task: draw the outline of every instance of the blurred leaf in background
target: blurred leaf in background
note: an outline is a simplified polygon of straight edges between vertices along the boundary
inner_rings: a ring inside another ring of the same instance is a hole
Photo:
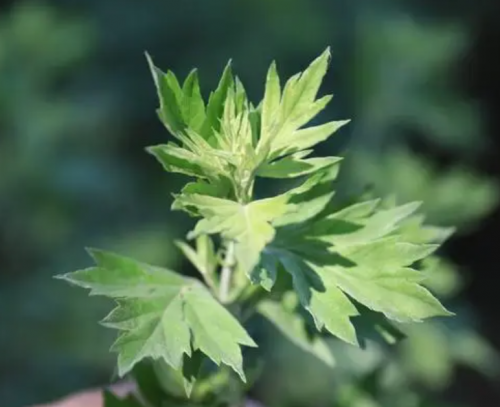
[[[83,263],[82,247],[98,240],[147,260],[163,262],[175,260],[170,241],[171,231],[154,223],[149,224],[140,218],[147,218],[146,207],[137,205],[144,197],[140,192],[140,183],[126,159],[118,155],[119,137],[113,133],[119,131],[117,106],[114,102],[113,89],[92,83],[92,72],[87,74],[84,67],[91,63],[97,45],[96,30],[89,21],[71,16],[46,4],[31,2],[19,2],[1,19],[0,28],[0,160],[3,169],[0,173],[0,255],[2,262],[0,290],[0,307],[8,312],[3,313],[0,341],[0,399],[3,404],[27,404],[84,386],[108,381],[114,360],[107,350],[114,336],[96,324],[106,304],[102,302],[87,304],[86,297],[55,282],[50,276],[76,262]]]
[[[356,178],[358,182],[370,186],[379,194],[383,196],[397,195],[399,201],[404,202],[423,201],[422,211],[426,216],[427,221],[432,224],[458,227],[460,233],[466,232],[495,208],[498,202],[499,191],[494,181],[461,166],[456,165],[449,168],[439,169],[437,165],[404,147],[392,147],[385,150],[381,158],[365,152],[357,157],[356,165],[352,167],[349,176]],[[468,191],[466,196],[463,191]]]

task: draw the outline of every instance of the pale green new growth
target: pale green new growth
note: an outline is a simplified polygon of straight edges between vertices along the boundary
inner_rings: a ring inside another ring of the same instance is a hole
[[[118,353],[118,373],[123,376],[144,358],[160,359],[183,373],[189,393],[196,376],[191,357],[200,352],[217,364],[227,364],[245,381],[241,346],[256,346],[240,323],[255,311],[266,318],[297,345],[331,365],[335,361],[321,335],[331,334],[351,344],[359,342],[355,320],[364,319],[383,337],[392,342],[402,336],[388,321],[407,322],[450,314],[424,286],[424,280],[430,269],[425,261],[451,231],[424,226],[422,217],[416,214],[419,204],[396,205],[378,200],[364,201],[346,205],[334,199],[333,183],[339,170],[340,157],[311,157],[314,147],[327,139],[349,121],[336,121],[304,128],[331,100],[331,96],[317,97],[331,54],[327,49],[304,72],[294,75],[282,87],[275,62],[268,71],[263,100],[255,107],[247,98],[245,89],[228,64],[216,89],[205,102],[202,98],[196,70],[192,71],[182,84],[173,73],[160,71],[147,56],[160,100],[159,117],[176,141],[148,148],[167,171],[180,173],[194,178],[175,197],[172,209],[184,211],[199,219],[187,239],[196,238],[196,249],[183,242],[176,242],[179,248],[199,272],[205,283],[107,252],[91,251],[98,266],[62,276],[69,282],[90,289],[92,295],[103,295],[116,299],[119,305],[102,323],[121,332],[112,349]],[[260,178],[292,179],[306,176],[299,185],[280,195],[257,200],[253,196],[255,182]],[[220,235],[222,242],[216,247],[210,235]]]
[[[287,211],[287,196],[281,196],[252,202],[248,204],[243,204],[233,201],[195,194],[178,197],[180,205],[187,207],[194,207],[204,218],[196,224],[191,236],[199,236],[205,234],[221,234],[224,238],[236,241],[235,255],[239,266],[245,273],[249,273],[259,262],[260,254],[266,245],[274,239],[275,230],[269,223]]]

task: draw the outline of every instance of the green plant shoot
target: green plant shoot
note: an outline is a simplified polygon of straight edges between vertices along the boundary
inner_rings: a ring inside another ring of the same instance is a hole
[[[164,73],[147,56],[159,97],[158,116],[174,139],[147,149],[167,171],[186,175],[192,179],[176,195],[171,209],[185,212],[197,221],[185,242],[177,242],[178,247],[200,274],[200,279],[188,278],[168,269],[143,263],[124,256],[96,249],[89,250],[96,266],[60,276],[72,284],[89,289],[91,294],[114,298],[118,305],[103,321],[103,325],[118,330],[118,338],[111,349],[118,354],[118,376],[126,376],[141,360],[155,360],[182,375],[186,392],[190,395],[206,361],[220,367],[214,371],[233,370],[243,383],[246,379],[243,350],[258,346],[245,327],[250,316],[258,314],[269,320],[297,345],[331,365],[335,359],[324,339],[330,335],[355,346],[360,343],[359,321],[366,321],[385,339],[398,330],[391,323],[422,321],[430,317],[451,315],[425,287],[421,261],[434,253],[442,239],[420,223],[408,226],[408,221],[414,218],[420,203],[396,205],[380,200],[362,200],[346,205],[334,198],[334,185],[341,157],[313,157],[313,148],[330,137],[349,121],[334,121],[307,127],[308,123],[326,107],[333,96],[317,96],[328,66],[331,53],[327,49],[306,70],[281,83],[275,62],[268,70],[263,100],[256,106],[248,100],[244,86],[227,65],[217,86],[206,101],[202,98],[196,69],[181,83],[171,71]],[[285,193],[260,199],[254,198],[254,186],[265,178],[291,179],[296,184]],[[120,401],[108,395],[108,405],[142,405],[137,401]],[[427,238],[413,239],[416,233]]]

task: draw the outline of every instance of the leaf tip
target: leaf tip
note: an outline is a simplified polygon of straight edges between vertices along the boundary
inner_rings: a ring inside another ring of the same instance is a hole
[[[438,316],[445,317],[452,317],[456,316],[456,313],[449,310],[443,306],[442,307],[442,314],[441,314]]]
[[[69,280],[68,275],[68,273],[63,273],[65,274],[60,274],[52,276],[53,279],[58,280],[68,281]]]
[[[329,46],[327,46],[318,59],[321,61],[326,63],[326,65],[329,65],[331,60],[331,47]]]
[[[338,128],[344,127],[345,126],[349,124],[352,120],[353,119],[344,119],[342,120],[338,120],[337,122]]]
[[[104,252],[100,249],[99,249],[92,247],[85,247],[85,250],[90,257],[95,261],[97,262],[97,257]]]
[[[161,146],[159,145],[155,145],[153,146],[148,146],[144,149],[147,153],[152,155],[156,157],[157,157],[158,153],[159,150]]]

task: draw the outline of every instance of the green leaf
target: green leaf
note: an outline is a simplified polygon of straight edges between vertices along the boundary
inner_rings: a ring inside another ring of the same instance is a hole
[[[301,257],[286,249],[279,249],[267,248],[264,257],[278,262],[292,277],[294,287],[303,306],[313,316],[316,327],[320,331],[325,327],[329,332],[349,343],[357,344],[356,334],[353,326],[350,321],[351,317],[358,315],[358,311],[343,292],[339,289],[335,281],[327,270],[306,261]]]
[[[292,308],[286,305],[286,300],[280,302],[269,300],[263,300],[258,305],[258,312],[270,322],[288,339],[303,350],[315,356],[320,360],[329,366],[333,366],[335,361],[332,353],[325,341],[317,334],[311,336],[307,330],[306,323],[302,317]],[[290,291],[287,295],[294,295]]]
[[[241,82],[234,80],[229,63],[226,67],[218,87],[210,96],[206,109],[200,90],[197,72],[193,70],[186,79],[182,87],[172,72],[164,73],[153,64],[151,58],[147,55],[157,89],[160,102],[159,114],[162,121],[173,135],[179,140],[180,144],[172,143],[150,147],[146,150],[154,155],[167,171],[174,172],[209,180],[214,184],[220,183],[225,184],[229,181],[234,181],[232,185],[239,185],[246,174],[253,171],[257,163],[252,141],[256,138],[250,118],[251,109]],[[252,180],[248,179],[246,184],[250,185]]]
[[[274,241],[265,248],[261,265],[252,275],[252,279],[269,289],[280,265],[292,276],[294,287],[302,304],[312,315],[319,330],[325,327],[329,332],[350,343],[357,343],[356,334],[350,319],[359,314],[349,297],[370,309],[383,314],[389,319],[402,322],[419,321],[432,316],[445,316],[450,314],[421,283],[425,275],[410,267],[416,262],[426,257],[436,249],[437,245],[417,244],[404,241],[404,236],[397,233],[400,224],[415,211],[418,205],[410,204],[388,209],[377,209],[377,200],[353,205],[337,211],[327,207],[315,217],[299,216],[297,223],[288,222],[279,227]],[[308,206],[296,205],[299,212]]]
[[[214,140],[212,132],[220,130],[220,119],[222,116],[224,104],[228,91],[234,84],[234,80],[231,67],[231,61],[229,61],[225,68],[218,86],[216,90],[210,94],[208,103],[206,109],[206,118],[201,130],[201,134],[208,140]]]
[[[400,233],[404,235],[406,240],[416,243],[432,243],[441,244],[447,240],[455,231],[455,228],[449,227],[442,227],[432,226],[424,224],[424,216],[419,214],[410,217],[401,225]]]
[[[206,178],[207,168],[206,170],[207,164],[192,152],[181,147],[174,143],[169,143],[167,144],[148,147],[146,150],[156,158],[162,165],[165,170],[170,172],[179,173],[195,177]],[[208,165],[208,172],[213,172],[213,168]]]
[[[343,120],[339,121],[333,121],[321,125],[300,129],[290,134],[288,138],[283,138],[280,144],[276,148],[281,148],[281,155],[289,154],[308,149],[323,141],[327,140],[330,136],[336,132],[342,127],[348,124],[351,120]]]
[[[194,208],[205,218],[198,222],[190,237],[194,237],[204,234],[221,234],[226,239],[236,241],[235,255],[239,266],[245,273],[249,273],[258,263],[262,250],[274,237],[275,231],[271,224],[272,220],[282,215],[289,209],[287,204],[288,196],[284,195],[255,201],[248,204],[244,204],[233,201],[207,196],[192,194],[178,197],[180,205]]]
[[[230,164],[234,165],[233,161],[234,159],[233,155],[224,151],[213,147],[200,135],[195,132],[188,129],[185,134],[178,137],[184,143],[182,147],[174,143],[169,143],[165,145],[160,145],[148,147],[147,151],[156,157],[167,171],[182,173],[191,176],[208,179],[215,184],[220,183],[225,184],[225,179],[229,179],[231,176]]]
[[[326,139],[338,129],[347,122],[333,122],[307,129],[301,129],[325,107],[331,99],[331,95],[315,100],[323,78],[326,73],[330,58],[330,52],[328,48],[321,56],[314,60],[305,71],[290,78],[281,93],[279,79],[275,63],[272,64],[268,72],[264,97],[262,104],[262,117],[260,137],[258,148],[259,154],[264,154],[271,160],[281,156],[307,149]]]
[[[188,126],[190,128],[197,132],[201,131],[202,126],[206,119],[204,102],[201,94],[197,72],[196,69],[190,72],[183,85],[182,91],[183,95],[181,108],[184,121]]]
[[[179,98],[181,97],[182,91],[174,75],[170,72],[166,74],[155,66],[150,56],[146,52],[146,57],[155,83],[160,103],[160,107],[158,110],[158,115],[171,134],[175,136],[182,133],[185,127],[185,124],[182,115]]]
[[[334,157],[304,158],[311,152],[310,148],[327,138],[346,122],[333,122],[310,128],[301,128],[323,109],[332,97],[328,96],[316,100],[316,96],[329,62],[330,54],[328,49],[302,73],[295,75],[286,84],[282,94],[275,64],[269,70],[264,98],[259,108],[255,109],[248,100],[243,85],[232,73],[230,63],[226,67],[217,88],[210,96],[206,108],[201,96],[196,71],[190,72],[182,87],[172,72],[164,73],[155,67],[148,56],[160,99],[160,117],[180,143],[155,146],[148,149],[160,162],[166,170],[209,180],[213,184],[230,182],[236,199],[245,202],[249,200],[256,176],[279,178],[297,177],[310,174],[335,164],[341,159]]]
[[[266,81],[264,98],[262,104],[261,140],[265,145],[265,143],[272,133],[274,124],[280,106],[281,94],[280,79],[277,70],[276,63],[273,61],[268,71]]]
[[[224,363],[232,368],[245,380],[242,365],[241,345],[248,346],[256,346],[254,342],[235,318],[196,280],[183,277],[169,270],[141,263],[131,259],[107,252],[96,250],[90,250],[98,266],[92,268],[67,274],[60,277],[71,283],[91,290],[91,295],[102,295],[117,299],[118,306],[103,321],[104,325],[122,331],[112,349],[118,353],[118,375],[123,376],[132,369],[135,364],[145,358],[162,359],[175,369],[182,369],[184,355],[190,356],[198,349],[217,364]]]
[[[145,54],[154,79],[160,103],[160,107],[158,111],[160,118],[167,128],[175,137],[180,138],[187,128],[196,131],[200,131],[206,120],[205,107],[200,90],[198,76],[196,70],[191,71],[184,82],[182,89],[174,74],[170,71],[165,73],[155,66],[149,54]]]
[[[288,212],[273,222],[275,226],[297,225],[315,217],[327,207],[331,201],[335,193],[332,188],[332,181],[336,179],[338,172],[339,166],[335,165],[321,171],[317,172],[311,176],[300,187],[295,189],[289,201],[289,205],[293,206],[294,210]]]
[[[240,189],[244,191],[253,181],[253,173],[255,169],[259,164],[259,158],[256,154],[254,146],[254,141],[257,136],[254,131],[250,117],[250,110],[249,105],[243,90],[239,95],[237,90],[229,89],[225,102],[223,114],[220,123],[220,131],[214,131],[222,156],[226,159],[229,176],[233,180],[233,184],[238,195]]]
[[[271,163],[265,164],[258,168],[257,175],[261,177],[272,178],[292,178],[310,174],[339,163],[342,159],[338,157],[310,158],[305,160],[304,157],[309,154],[312,150],[305,150],[283,158]]]

